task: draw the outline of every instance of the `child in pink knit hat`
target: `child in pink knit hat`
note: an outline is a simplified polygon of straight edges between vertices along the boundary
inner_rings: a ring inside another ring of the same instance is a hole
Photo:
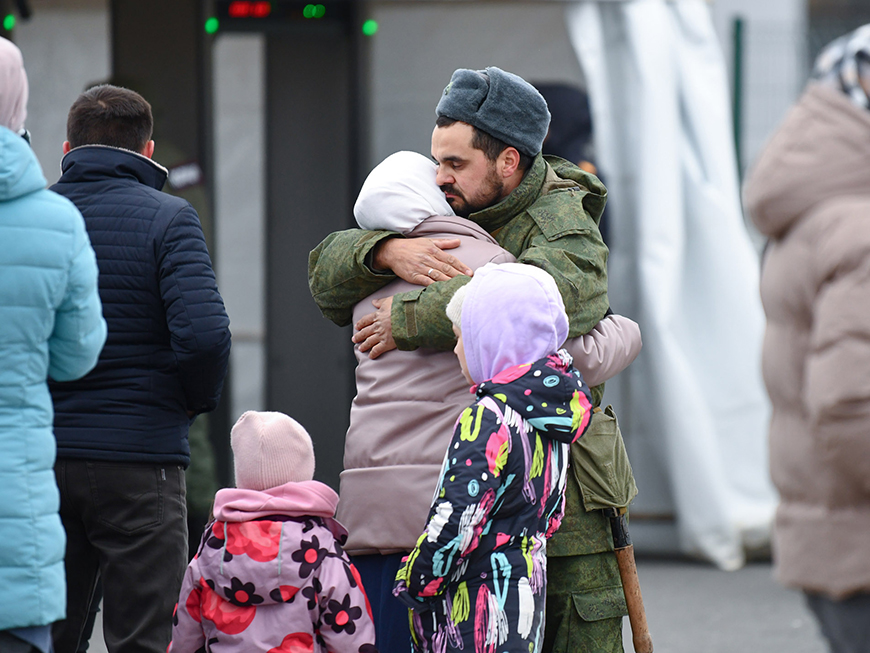
[[[193,653],[204,648],[214,653],[252,651],[287,653],[294,651],[339,651],[351,653],[376,653],[374,628],[367,599],[358,574],[341,547],[348,533],[333,517],[339,496],[329,487],[313,479],[314,453],[310,436],[300,424],[283,413],[246,411],[231,430],[237,488],[220,489],[215,496],[214,520],[207,528],[196,556],[187,568],[174,618],[173,639],[167,653]]]

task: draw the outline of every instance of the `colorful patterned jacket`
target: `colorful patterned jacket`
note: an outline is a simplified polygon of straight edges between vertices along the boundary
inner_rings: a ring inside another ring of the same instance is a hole
[[[413,632],[416,650],[428,652],[442,650],[446,640],[454,647],[467,650],[538,651],[542,642],[546,588],[546,539],[558,529],[562,515],[570,444],[584,433],[591,419],[590,393],[565,350],[534,363],[512,367],[475,387],[477,401],[460,415],[443,465],[441,479],[428,517],[428,526],[398,574],[393,593],[414,609]]]
[[[259,651],[271,653],[377,653],[370,608],[357,572],[340,546],[347,533],[333,517],[338,498],[334,491],[317,481],[290,483],[263,492],[237,489],[220,490],[215,497],[215,521],[207,528],[196,557],[187,568],[174,618],[173,639],[167,653],[214,653]]]

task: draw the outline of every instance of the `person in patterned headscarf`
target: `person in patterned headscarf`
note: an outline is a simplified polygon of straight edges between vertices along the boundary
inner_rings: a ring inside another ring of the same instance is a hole
[[[746,206],[759,229],[769,240],[761,276],[761,293],[768,322],[763,351],[764,376],[773,407],[770,435],[771,473],[780,495],[774,530],[774,557],[776,577],[786,585],[803,590],[833,653],[870,651],[870,563],[866,554],[870,535],[870,267],[870,57],[870,24],[831,43],[818,57],[811,83],[756,162],[744,188]]]
[[[839,89],[857,106],[870,111],[870,23],[848,34],[837,39],[824,48],[816,60],[812,78],[824,85]]]

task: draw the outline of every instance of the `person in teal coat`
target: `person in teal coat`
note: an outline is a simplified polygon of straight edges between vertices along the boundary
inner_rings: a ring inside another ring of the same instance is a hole
[[[81,215],[71,202],[46,189],[46,179],[28,143],[23,125],[26,114],[27,82],[19,49],[7,40],[0,37],[0,588],[0,649],[6,653],[49,651],[51,623],[65,617],[64,532],[59,516],[59,495],[53,472],[56,448],[52,427],[53,409],[46,378],[62,381],[80,378],[94,367],[107,335],[97,288],[98,269]]]

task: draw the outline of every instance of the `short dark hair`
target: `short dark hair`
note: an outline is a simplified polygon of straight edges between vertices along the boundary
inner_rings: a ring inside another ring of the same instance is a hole
[[[471,147],[482,151],[488,161],[494,162],[498,157],[509,145],[503,141],[472,125],[473,133]],[[520,159],[518,167],[524,172],[530,168],[533,162],[534,158],[517,150]],[[437,117],[435,126],[441,128],[450,126],[460,121],[442,115]]]
[[[67,123],[67,138],[71,148],[94,144],[105,145],[140,152],[151,138],[153,127],[153,118],[150,104],[140,95],[134,91],[124,88],[105,84],[90,88],[77,98],[69,111]]]

